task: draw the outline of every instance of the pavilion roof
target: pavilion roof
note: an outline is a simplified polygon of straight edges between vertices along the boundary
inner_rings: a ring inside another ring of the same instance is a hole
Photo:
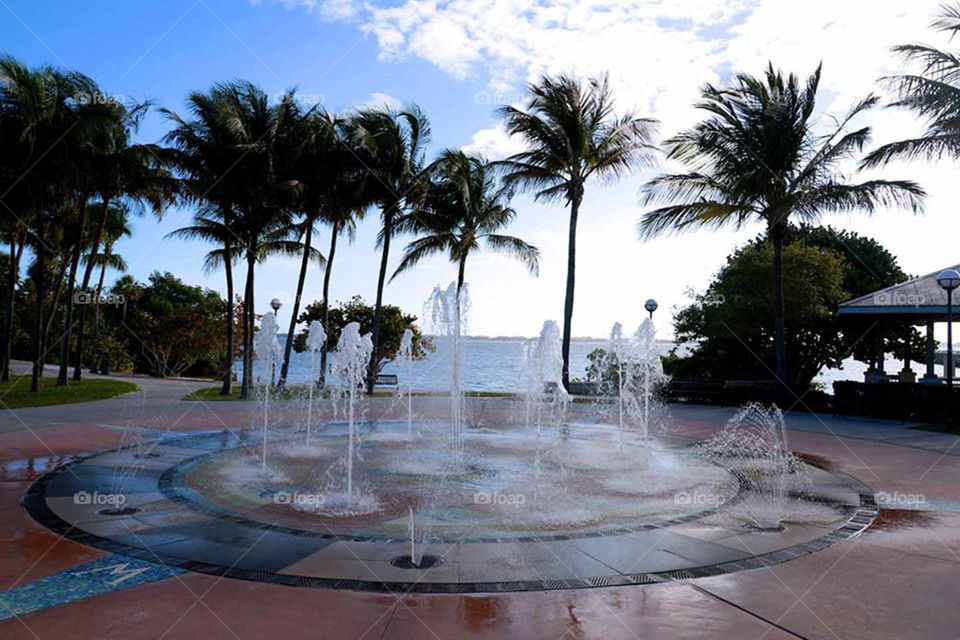
[[[942,269],[868,294],[843,303],[838,306],[838,314],[847,316],[858,315],[885,316],[895,316],[899,317],[910,316],[933,318],[947,315],[947,293],[938,285],[937,278]],[[954,302],[960,312],[960,295],[956,295]],[[954,265],[943,269],[950,268],[960,270],[960,265]]]

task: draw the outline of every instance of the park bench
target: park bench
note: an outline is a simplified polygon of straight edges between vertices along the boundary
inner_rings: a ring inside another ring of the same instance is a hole
[[[376,386],[388,386],[395,387],[399,386],[399,380],[398,375],[394,374],[378,374],[375,383]]]

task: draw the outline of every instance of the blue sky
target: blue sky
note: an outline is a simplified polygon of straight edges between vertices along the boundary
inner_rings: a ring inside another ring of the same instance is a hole
[[[386,3],[345,0],[170,0],[161,3],[0,0],[0,49],[31,64],[49,63],[83,71],[108,91],[181,111],[186,93],[232,77],[256,81],[271,95],[295,86],[333,111],[377,100],[416,101],[432,119],[433,154],[445,147],[467,146],[496,157],[516,149],[491,112],[500,103],[517,103],[524,83],[543,72],[570,71],[584,75],[608,71],[622,106],[662,120],[665,135],[696,121],[691,106],[701,83],[722,81],[733,68],[757,73],[769,58],[788,69],[807,74],[822,58],[825,63],[823,109],[840,113],[858,97],[877,88],[875,78],[898,68],[888,47],[913,38],[945,44],[926,28],[937,2],[844,2],[814,1],[792,6],[773,0],[731,0],[725,3],[672,0],[569,0],[565,2],[506,0],[402,0]],[[667,335],[669,308],[685,302],[686,288],[702,289],[734,245],[755,235],[760,228],[695,234],[640,244],[633,228],[643,211],[636,192],[651,172],[642,172],[614,186],[593,185],[588,191],[580,229],[577,300],[574,335],[604,335],[618,319],[629,326],[641,322],[643,300],[653,296],[661,302],[660,325]],[[560,206],[536,204],[523,195],[514,201],[519,216],[511,231],[538,245],[543,253],[542,276],[531,279],[521,266],[505,258],[480,254],[467,265],[472,289],[471,332],[478,334],[535,334],[545,319],[561,317],[565,268],[566,211]],[[922,181],[932,194],[929,212],[919,221],[899,212],[828,217],[831,223],[874,236],[894,252],[908,272],[925,273],[956,261],[951,165],[893,167],[887,171]],[[164,234],[188,222],[191,211],[169,210],[162,221],[137,219],[135,236],[118,246],[135,276],[142,279],[156,269],[173,271],[185,280],[224,291],[222,273],[202,273],[203,244],[163,239]],[[373,211],[361,225],[355,244],[338,251],[331,296],[339,301],[356,294],[373,299],[379,255],[374,250],[377,216]],[[439,258],[389,284],[384,298],[418,314],[433,285],[448,283],[454,268]],[[258,312],[274,297],[289,300],[293,294],[298,263],[274,258],[258,271]],[[868,118],[879,142],[911,134],[917,126],[908,115],[883,110]],[[141,140],[157,141],[167,128],[162,117],[152,114],[140,131]],[[322,274],[316,269],[308,277],[306,300],[319,298]],[[318,239],[324,252],[329,236],[325,229]],[[404,240],[393,251],[395,266]]]

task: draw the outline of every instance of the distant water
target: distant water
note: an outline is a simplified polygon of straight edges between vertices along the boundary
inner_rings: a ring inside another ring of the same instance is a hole
[[[522,373],[521,368],[522,340],[494,340],[482,338],[465,338],[463,342],[464,372],[464,388],[469,391],[515,391],[519,389]],[[421,391],[435,391],[448,389],[451,376],[449,352],[442,339],[435,339],[437,350],[425,359],[413,362],[414,389]],[[841,380],[863,381],[866,365],[848,358],[839,369],[824,370],[814,380],[822,385],[826,392],[832,394],[832,383]],[[606,341],[576,341],[571,344],[571,378],[584,378],[588,363],[587,355],[595,349],[608,347]],[[311,379],[309,354],[293,352],[288,380],[293,384],[306,383]],[[884,366],[889,374],[898,373],[903,363],[889,358]],[[391,362],[384,366],[383,373],[394,373],[404,378],[406,371],[398,371],[396,364]],[[670,341],[657,341],[662,354],[667,354],[675,345]],[[254,375],[261,380],[269,379],[270,371],[262,372],[255,366]],[[921,377],[925,371],[925,366],[913,362],[912,367]],[[936,366],[937,374],[941,376],[943,367]],[[239,376],[242,369],[238,364],[237,371]]]
[[[462,340],[464,388],[469,391],[515,391],[519,389],[522,372],[522,340],[494,340],[468,337]],[[451,373],[449,351],[444,339],[433,339],[438,349],[423,360],[414,362],[412,368],[415,389],[422,391],[435,391],[449,388]],[[584,378],[589,363],[587,357],[595,348],[607,348],[606,341],[576,341],[571,343],[571,378]],[[311,379],[309,353],[293,353],[287,380],[292,383],[304,383]],[[398,374],[402,379],[406,374],[405,370],[399,372],[395,363],[391,362],[385,365],[382,372]],[[660,341],[661,353],[666,354],[674,346],[672,342]],[[269,378],[270,372],[265,373],[254,367],[254,375],[262,380]]]

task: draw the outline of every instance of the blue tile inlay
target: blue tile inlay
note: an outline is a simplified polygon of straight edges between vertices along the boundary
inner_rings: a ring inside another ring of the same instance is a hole
[[[181,569],[136,559],[121,555],[113,555],[31,582],[0,594],[0,621],[39,610],[171,577],[186,572]]]

